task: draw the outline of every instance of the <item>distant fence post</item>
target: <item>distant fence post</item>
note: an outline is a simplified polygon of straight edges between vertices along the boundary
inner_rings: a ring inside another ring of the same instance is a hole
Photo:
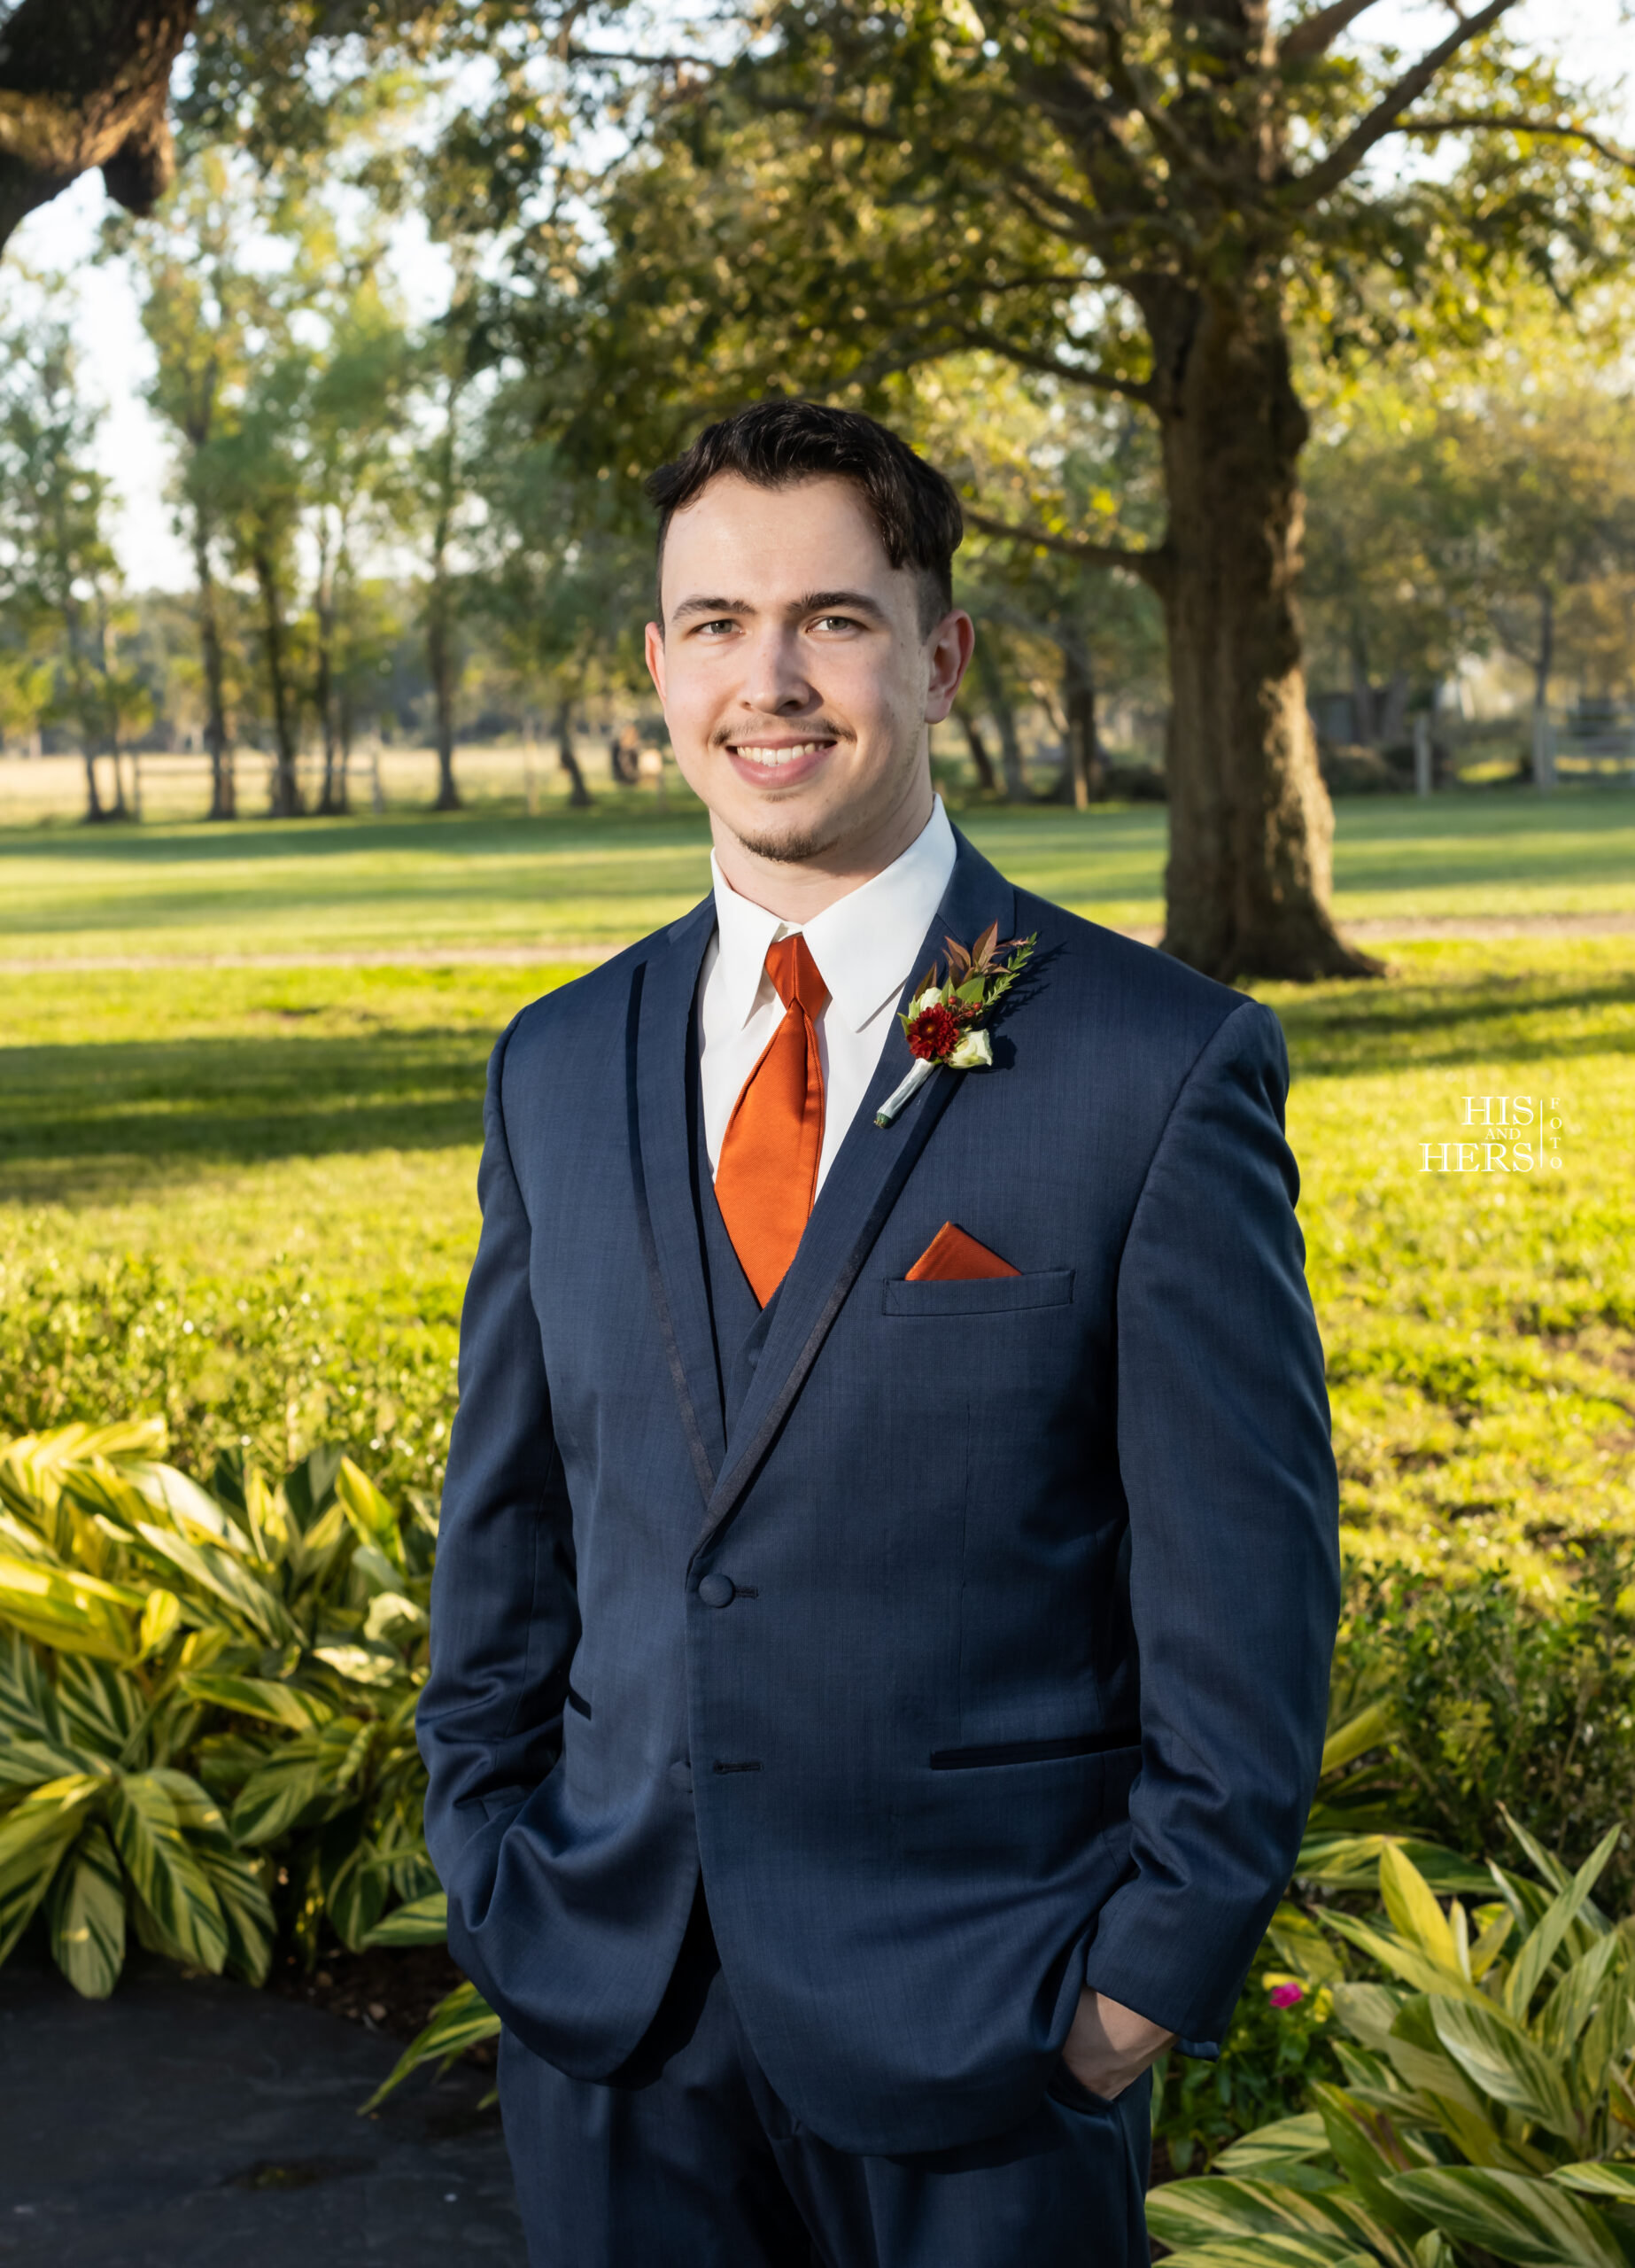
[[[1429,711],[1421,711],[1414,714],[1413,740],[1414,790],[1418,796],[1429,796],[1432,791],[1432,741],[1431,720]]]
[[[1541,703],[1535,707],[1532,715],[1532,767],[1534,786],[1542,793],[1552,791],[1555,784],[1554,744],[1552,724],[1547,707]]]

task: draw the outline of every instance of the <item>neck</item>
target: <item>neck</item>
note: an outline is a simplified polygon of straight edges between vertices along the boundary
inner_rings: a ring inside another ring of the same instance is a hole
[[[802,926],[886,870],[918,836],[933,814],[934,796],[927,769],[915,773],[905,784],[904,792],[887,816],[861,833],[847,835],[806,858],[784,860],[770,858],[752,849],[712,814],[713,845],[723,874],[734,892],[791,925]]]

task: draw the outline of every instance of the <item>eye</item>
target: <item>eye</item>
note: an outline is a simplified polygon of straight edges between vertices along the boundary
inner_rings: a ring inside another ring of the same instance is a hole
[[[843,633],[859,630],[863,626],[856,618],[833,613],[818,618],[810,626],[816,631],[828,633],[839,632]]]
[[[719,617],[699,624],[692,633],[696,637],[702,637],[715,641],[722,634],[736,632],[739,625],[733,617]]]

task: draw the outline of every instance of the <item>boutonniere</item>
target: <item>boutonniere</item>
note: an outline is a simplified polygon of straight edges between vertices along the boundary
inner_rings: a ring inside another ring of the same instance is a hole
[[[876,1113],[875,1125],[888,1127],[918,1088],[939,1068],[962,1071],[992,1067],[991,1041],[983,1023],[1031,957],[1035,936],[999,943],[995,921],[968,950],[949,938],[947,975],[939,979],[935,960],[915,986],[908,1012],[899,1017],[915,1061],[905,1077]]]

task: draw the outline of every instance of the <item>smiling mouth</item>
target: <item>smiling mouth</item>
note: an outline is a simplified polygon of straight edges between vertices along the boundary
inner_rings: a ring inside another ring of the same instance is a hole
[[[833,748],[837,742],[826,737],[794,744],[774,745],[754,743],[730,744],[730,754],[764,768],[774,769],[794,765]]]

